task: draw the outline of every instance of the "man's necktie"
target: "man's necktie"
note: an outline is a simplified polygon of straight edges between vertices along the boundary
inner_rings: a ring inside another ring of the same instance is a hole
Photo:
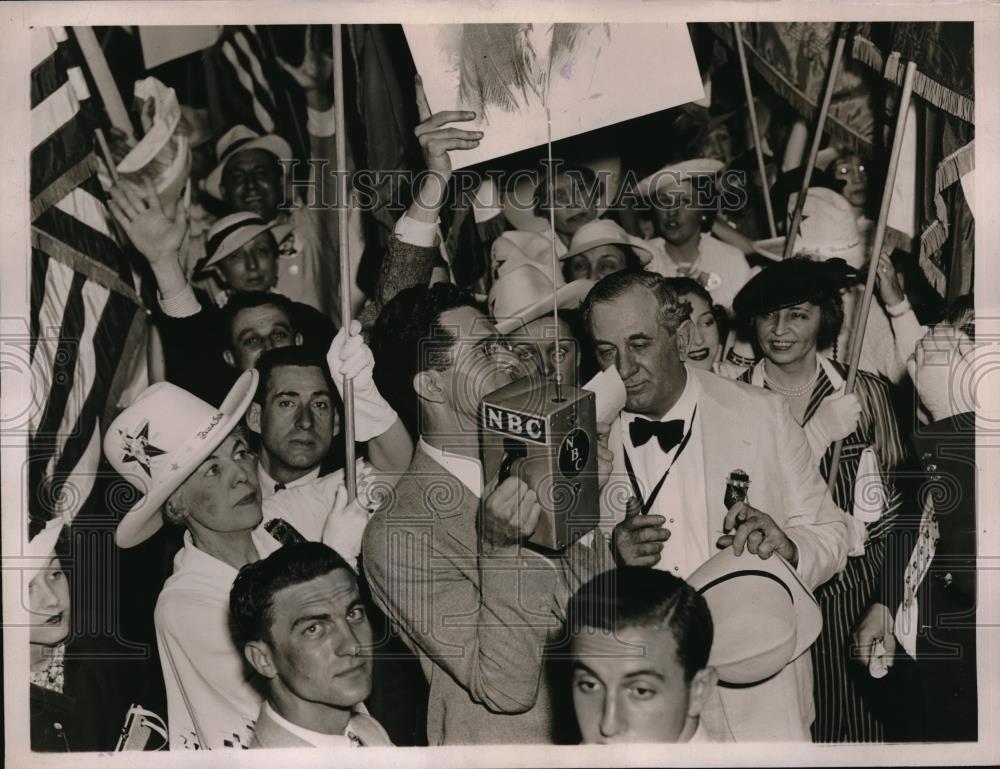
[[[652,421],[641,418],[636,418],[629,424],[629,432],[632,444],[636,447],[640,447],[646,444],[654,435],[664,453],[668,452],[682,441],[683,436],[684,420],[671,420],[664,422]]]
[[[285,484],[281,482],[275,482],[274,487],[274,492],[276,493],[287,488]]]

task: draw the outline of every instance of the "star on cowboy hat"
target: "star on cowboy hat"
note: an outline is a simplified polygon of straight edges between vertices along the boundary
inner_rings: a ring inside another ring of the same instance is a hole
[[[807,651],[818,636],[822,626],[822,613],[812,593],[791,566],[775,553],[765,560],[747,551],[737,557],[730,546],[708,560],[686,580],[706,599],[713,619],[714,638],[708,664],[716,668],[721,682],[738,685],[751,685],[765,681],[778,673],[789,663]]]
[[[116,530],[116,542],[119,547],[128,548],[139,544],[154,534],[162,525],[161,507],[170,495],[179,488],[204,459],[216,449],[237,425],[250,405],[257,388],[258,372],[252,369],[239,376],[220,407],[216,408],[173,384],[162,382],[148,387],[112,423],[104,439],[104,453],[113,468],[144,495],[123,517]],[[137,474],[134,469],[138,464],[144,474]]]
[[[206,255],[195,264],[194,273],[196,277],[201,276],[263,232],[272,231],[279,225],[275,223],[269,223],[253,212],[238,212],[221,218],[215,222],[209,231],[206,241]]]
[[[550,277],[538,263],[526,259],[522,260],[512,259],[504,263],[504,268],[491,287],[488,297],[488,306],[499,333],[508,334],[520,327],[551,312],[555,301],[560,309],[577,308],[594,284],[592,280],[578,280],[556,287],[555,291]]]
[[[807,255],[815,259],[842,258],[851,266],[857,268],[863,266],[867,252],[867,237],[859,225],[857,215],[850,203],[836,191],[823,187],[809,187],[803,209],[799,232],[794,245],[794,255]],[[776,261],[783,260],[786,236],[754,241],[753,246],[757,254]],[[798,196],[798,192],[789,196],[787,221],[790,225]]]
[[[563,261],[592,249],[607,245],[624,245],[633,249],[644,267],[653,259],[653,254],[648,243],[640,238],[629,235],[622,227],[612,220],[598,219],[581,226],[573,236],[569,250],[558,258]]]
[[[262,149],[270,152],[280,159],[292,159],[292,150],[287,141],[276,134],[261,135],[246,126],[238,125],[231,129],[219,139],[216,145],[216,155],[219,160],[216,166],[205,180],[205,190],[216,199],[223,199],[221,188],[222,175],[226,165],[231,158],[240,152],[253,149]]]

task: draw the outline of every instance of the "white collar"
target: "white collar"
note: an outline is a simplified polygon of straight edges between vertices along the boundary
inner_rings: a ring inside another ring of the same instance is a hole
[[[200,549],[194,543],[190,530],[185,530],[183,537],[183,547],[177,553],[174,560],[174,575],[182,570],[187,575],[195,573],[214,578],[222,584],[232,584],[239,571],[227,563]],[[264,558],[280,545],[263,527],[259,526],[251,532],[251,538],[259,558]]]
[[[825,355],[817,354],[817,360],[819,365],[826,374],[834,390],[838,389],[845,382],[832,363]],[[765,359],[763,358],[752,367],[750,384],[760,387],[764,387],[764,371]]]
[[[683,421],[685,430],[688,426],[700,396],[700,386],[692,372],[687,370],[687,381],[681,395],[675,403],[658,421],[664,422],[670,420],[677,419]],[[626,426],[641,416],[623,409],[621,413],[622,422]]]
[[[261,489],[265,489],[268,494],[274,493],[274,488],[278,481],[271,477],[264,467],[262,462],[258,462],[258,477]],[[292,488],[310,483],[318,479],[320,472],[320,465],[317,464],[310,472],[295,480],[284,484],[286,488]]]
[[[477,498],[481,497],[483,486],[482,464],[476,459],[441,449],[430,445],[421,437],[418,442],[417,448],[424,451],[428,456],[442,466],[452,475],[462,482]]]
[[[269,716],[280,726],[301,739],[316,747],[332,747],[341,748],[351,746],[351,741],[347,734],[350,729],[350,719],[342,734],[333,735],[317,732],[295,724],[282,717],[275,709],[271,708],[269,702],[265,700],[264,706]],[[353,710],[357,713],[368,713],[360,702]]]

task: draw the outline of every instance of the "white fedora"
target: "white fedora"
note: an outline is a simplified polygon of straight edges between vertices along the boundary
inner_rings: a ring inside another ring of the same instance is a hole
[[[205,180],[205,190],[216,199],[222,200],[221,182],[224,169],[229,160],[239,152],[259,148],[270,152],[280,159],[292,159],[292,150],[287,141],[276,134],[267,134],[263,136],[243,125],[237,125],[231,129],[218,140],[216,147],[218,163]]]
[[[647,265],[653,259],[653,254],[648,244],[640,238],[629,235],[622,227],[612,220],[604,219],[597,219],[580,227],[573,236],[569,250],[559,258],[565,260],[594,248],[606,245],[624,245],[634,249],[642,265]]]
[[[730,546],[706,561],[687,580],[706,600],[713,618],[714,636],[709,662],[718,672],[720,681],[728,684],[750,685],[764,681],[780,672],[785,666],[805,652],[817,638],[822,627],[822,613],[812,593],[786,561],[775,553],[765,560],[747,551],[737,558]]]
[[[277,223],[269,223],[253,212],[239,212],[221,218],[214,223],[208,233],[206,241],[206,254],[195,266],[194,273],[197,275],[214,266],[263,232],[270,231],[277,227]]]
[[[833,190],[822,187],[810,187],[806,195],[799,232],[794,245],[794,255],[806,255],[821,261],[831,258],[843,258],[849,265],[858,268],[865,264],[867,249],[867,235],[859,225],[857,215],[850,203],[841,195]],[[785,235],[753,242],[755,253],[774,260],[782,261],[786,240]],[[798,196],[798,192],[789,196],[787,220],[790,224]]]
[[[637,191],[642,197],[650,198],[655,192],[669,184],[706,175],[713,177],[725,168],[725,164],[715,158],[696,158],[666,165],[657,171],[641,180],[637,186]]]
[[[163,382],[150,386],[113,421],[104,438],[104,452],[112,467],[144,495],[119,522],[116,532],[116,543],[123,548],[134,547],[152,536],[163,525],[160,509],[164,502],[225,439],[239,422],[252,401],[257,388],[258,372],[252,368],[240,376],[218,409],[175,385]]]
[[[488,306],[499,333],[508,334],[525,324],[543,316],[552,310],[554,302],[562,309],[577,308],[595,283],[590,280],[578,280],[559,286],[553,291],[553,282],[541,266],[530,260],[516,261],[509,260],[498,278],[494,282],[488,295]]]

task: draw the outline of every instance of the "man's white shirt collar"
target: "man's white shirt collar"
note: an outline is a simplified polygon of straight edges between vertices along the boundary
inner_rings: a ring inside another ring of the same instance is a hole
[[[700,388],[695,376],[687,370],[687,381],[680,397],[675,403],[658,421],[664,422],[670,420],[677,419],[683,421],[685,432],[690,426],[690,421],[699,398]],[[628,425],[633,421],[642,416],[623,409],[621,413],[625,439],[631,446],[631,441],[628,437]]]
[[[417,445],[417,450],[423,450],[426,454],[459,480],[478,498],[482,496],[483,484],[482,464],[476,459],[441,449],[430,445],[421,437]]]
[[[333,748],[351,747],[352,743],[347,733],[350,728],[350,721],[342,734],[333,735],[317,732],[295,724],[282,717],[275,709],[271,708],[269,702],[265,701],[264,706],[271,718],[280,726],[301,739],[318,748],[328,747]],[[355,711],[367,714],[363,704],[355,706]]]
[[[261,498],[267,498],[275,493],[275,486],[278,482],[270,476],[264,468],[263,463],[258,462],[258,476],[261,493]],[[313,482],[319,478],[320,470],[320,466],[316,465],[310,472],[295,480],[284,484],[286,488],[291,488],[304,485]]]

